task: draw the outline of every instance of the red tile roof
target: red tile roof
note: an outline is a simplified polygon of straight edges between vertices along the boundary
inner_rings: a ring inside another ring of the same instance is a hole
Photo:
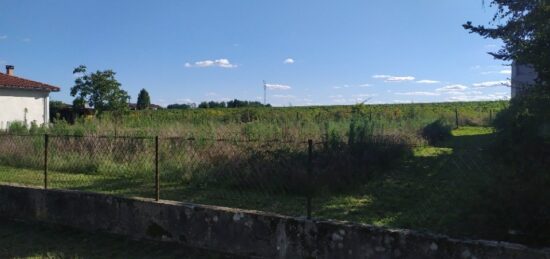
[[[0,88],[10,88],[34,90],[50,91],[57,92],[61,89],[58,87],[34,81],[21,78],[15,76],[11,76],[6,74],[0,73]]]

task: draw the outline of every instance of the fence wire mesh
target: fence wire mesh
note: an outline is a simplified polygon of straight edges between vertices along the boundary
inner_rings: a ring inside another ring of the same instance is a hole
[[[293,216],[309,215],[342,219],[354,219],[354,215],[347,213],[359,208],[345,208],[347,199],[364,199],[368,196],[377,196],[370,188],[386,189],[402,193],[403,188],[393,184],[397,183],[414,188],[414,183],[429,184],[425,188],[441,189],[443,195],[449,189],[444,174],[461,174],[464,182],[451,183],[456,185],[467,184],[469,178],[495,171],[494,165],[487,162],[482,150],[458,146],[454,148],[436,147],[426,155],[411,146],[397,142],[368,142],[350,143],[338,141],[267,141],[215,139],[198,139],[174,137],[108,137],[100,136],[0,135],[0,182],[50,188],[89,191],[125,196],[132,196],[163,199],[275,212]],[[374,177],[378,177],[378,183],[384,188],[364,186]],[[428,203],[418,202],[418,206],[432,206]],[[402,171],[399,177],[394,177],[396,171]]]

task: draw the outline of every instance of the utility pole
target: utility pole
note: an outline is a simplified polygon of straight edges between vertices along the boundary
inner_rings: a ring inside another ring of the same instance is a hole
[[[267,105],[266,97],[267,87],[266,82],[267,81],[263,80],[264,94],[264,105]]]

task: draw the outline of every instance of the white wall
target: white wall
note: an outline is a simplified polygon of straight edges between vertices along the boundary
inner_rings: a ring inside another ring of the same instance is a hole
[[[519,94],[520,94],[522,90],[534,84],[538,76],[537,73],[532,65],[528,65],[520,64],[514,62],[512,66],[512,91],[511,96],[514,97]]]
[[[27,122],[28,125],[34,121],[39,125],[47,124],[49,120],[49,92],[45,91],[11,89],[0,89],[0,129],[6,129],[10,122],[16,121]]]

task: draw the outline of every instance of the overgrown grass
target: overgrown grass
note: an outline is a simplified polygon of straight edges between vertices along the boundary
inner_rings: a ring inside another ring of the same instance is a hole
[[[478,224],[477,217],[483,217],[476,212],[477,201],[486,199],[482,190],[493,184],[495,175],[509,170],[496,162],[487,150],[494,137],[491,127],[463,127],[452,131],[452,137],[436,146],[421,146],[413,149],[411,155],[405,157],[391,167],[372,170],[366,182],[359,181],[355,188],[342,189],[337,192],[316,192],[313,201],[315,217],[328,218],[373,224],[386,227],[408,228],[432,231],[457,236],[479,238],[515,240],[513,236],[507,237],[487,235]],[[225,184],[220,185],[208,182],[196,185],[190,184],[184,179],[173,179],[167,171],[161,177],[161,198],[207,204],[268,211],[295,216],[305,216],[305,198],[300,195],[291,195],[285,192],[266,192],[260,189],[240,188]],[[154,197],[154,176],[137,180],[125,177],[67,173],[54,171],[50,171],[50,185],[55,188],[95,191],[127,196]],[[2,166],[0,170],[0,182],[16,183],[42,186],[42,171]]]

